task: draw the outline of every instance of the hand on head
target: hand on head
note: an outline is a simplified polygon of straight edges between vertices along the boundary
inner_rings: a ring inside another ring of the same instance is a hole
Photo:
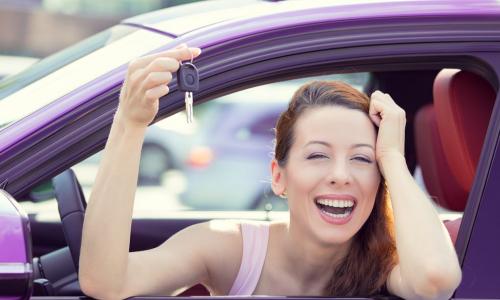
[[[406,115],[404,110],[396,104],[389,94],[383,93],[377,90],[371,96],[369,112],[369,115],[371,119],[379,128],[376,145],[376,158],[383,174],[383,169],[381,165],[388,159],[395,156],[404,156],[405,135]]]
[[[172,79],[172,73],[178,71],[181,61],[193,59],[200,55],[202,49],[189,47],[185,44],[181,44],[174,48],[163,52],[153,54],[138,58],[130,62],[124,83],[122,87],[116,117],[121,119],[126,126],[141,127],[147,127],[152,121],[158,112],[160,98],[168,94],[169,90],[168,85]]]

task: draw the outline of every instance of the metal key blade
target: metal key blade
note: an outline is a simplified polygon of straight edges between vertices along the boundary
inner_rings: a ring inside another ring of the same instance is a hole
[[[185,95],[185,105],[186,109],[187,121],[188,124],[193,122],[193,97],[192,92],[186,92]]]

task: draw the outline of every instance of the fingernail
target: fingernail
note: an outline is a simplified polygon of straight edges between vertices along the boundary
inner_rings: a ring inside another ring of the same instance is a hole
[[[176,48],[183,48],[187,47],[187,44],[186,43],[182,43],[178,45],[177,44]]]
[[[196,47],[191,47],[193,48],[190,48],[194,55],[198,55],[201,54],[201,49]]]

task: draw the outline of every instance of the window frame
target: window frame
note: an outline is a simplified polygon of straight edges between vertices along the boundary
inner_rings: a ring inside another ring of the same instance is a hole
[[[453,68],[459,68],[476,72],[489,80],[497,91],[500,71],[500,52],[486,51],[482,41],[416,42],[399,43],[396,38],[391,43],[368,45],[357,44],[342,48],[332,46],[321,50],[278,55],[250,63],[243,55],[258,46],[261,51],[273,51],[279,40],[263,44],[232,46],[224,45],[225,51],[216,51],[210,47],[205,50],[206,59],[201,58],[197,61],[201,76],[200,91],[195,97],[195,102],[200,103],[241,89],[285,79],[323,74],[327,72],[352,72]],[[81,109],[68,112],[68,118],[75,117],[73,121],[62,124],[26,141],[29,145],[19,156],[7,156],[8,161],[0,164],[0,174],[11,181],[6,189],[14,195],[21,195],[42,180],[47,179],[103,148],[108,134],[120,86],[119,84],[92,99],[94,106],[82,108],[88,113],[81,117]],[[479,271],[474,262],[482,261],[494,266],[500,265],[500,258],[496,256],[469,257],[478,246],[492,247],[500,252],[500,241],[483,241],[480,236],[493,234],[493,228],[487,225],[495,224],[491,217],[485,219],[485,224],[477,221],[479,216],[488,215],[484,208],[495,207],[498,212],[500,206],[489,191],[496,189],[494,182],[499,176],[493,167],[498,165],[498,149],[500,126],[500,103],[498,92],[476,173],[476,177],[471,190],[456,245],[460,261],[464,268],[464,276],[456,296],[472,295],[476,298],[493,293],[500,294],[500,289],[487,273]],[[170,94],[161,102],[157,121],[183,109],[183,94],[173,87]],[[490,42],[487,49],[493,49],[492,43],[500,50],[500,42]],[[122,69],[116,76],[124,75]],[[478,238],[471,243],[473,236]]]

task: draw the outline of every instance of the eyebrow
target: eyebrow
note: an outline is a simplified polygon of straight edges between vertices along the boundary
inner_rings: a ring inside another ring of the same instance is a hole
[[[352,148],[367,147],[372,148],[370,149],[374,150],[374,147],[371,145],[369,144],[359,143],[361,144],[356,144],[352,146]]]
[[[331,147],[331,144],[327,142],[318,140],[314,140],[309,142],[303,147],[305,147],[312,144],[319,144],[324,146]],[[374,150],[374,148],[372,145],[364,143],[359,143],[351,146],[351,148],[368,147]]]
[[[312,140],[314,141],[310,141],[303,147],[305,147],[312,144],[318,144],[323,145],[329,147],[331,147],[331,144],[327,142],[323,141]]]

